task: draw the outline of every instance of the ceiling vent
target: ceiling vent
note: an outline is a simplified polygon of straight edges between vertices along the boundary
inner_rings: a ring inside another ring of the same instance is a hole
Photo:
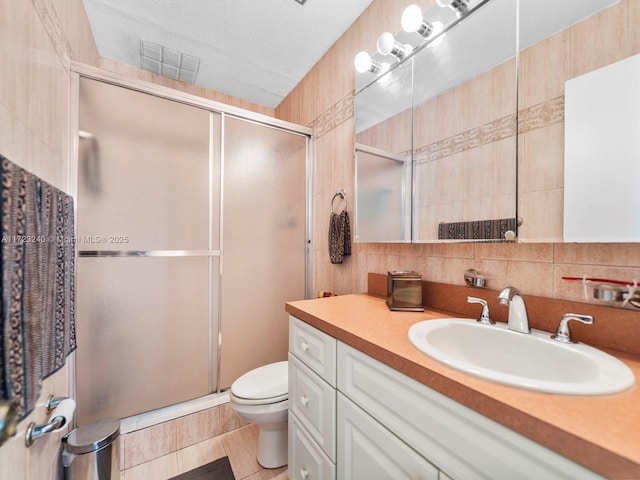
[[[141,40],[140,44],[141,62],[141,68],[173,79],[182,81],[193,84],[196,79],[199,67],[200,59],[196,57],[179,52],[145,40]]]

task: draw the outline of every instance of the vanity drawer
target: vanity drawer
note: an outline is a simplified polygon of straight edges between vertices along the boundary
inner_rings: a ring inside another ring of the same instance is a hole
[[[336,390],[319,377],[293,355],[289,353],[289,410],[293,412],[300,423],[311,437],[329,457],[334,463],[336,456]]]
[[[317,446],[298,421],[294,414],[290,410],[288,420],[288,476],[290,480],[334,480],[336,467],[321,449]]]
[[[326,334],[298,319],[290,315],[289,320],[289,351],[330,384],[335,387],[336,385],[336,347],[337,343],[336,339]]]

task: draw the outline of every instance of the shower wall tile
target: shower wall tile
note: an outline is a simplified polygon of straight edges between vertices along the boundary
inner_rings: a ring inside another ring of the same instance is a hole
[[[619,3],[581,22],[570,28],[571,32],[571,78],[584,74],[596,69],[626,58],[628,54],[628,17],[629,3],[633,3],[637,0],[621,0]]]
[[[607,266],[623,266],[636,268],[640,268],[640,247],[634,243],[619,243],[609,244],[605,243],[589,244],[577,244],[568,243],[555,245],[554,250],[554,262],[562,264],[577,264]]]
[[[519,199],[519,210],[518,214],[523,220],[523,224],[518,229],[518,236],[525,242],[533,238],[537,242],[562,242],[563,238],[563,226],[564,192],[563,188],[521,193]]]
[[[436,101],[439,121],[435,127],[437,132],[438,138],[447,138],[469,129],[469,123],[465,115],[461,115],[460,112],[465,112],[467,98],[465,85],[461,85],[453,88],[438,97]]]
[[[518,157],[523,174],[522,188],[525,193],[544,190],[563,188],[564,182],[564,125],[560,123],[530,131],[520,136],[520,149]]]
[[[177,441],[176,448],[181,449],[214,437],[222,433],[222,426],[220,418],[221,409],[220,405],[212,408],[207,409],[177,419],[176,423]]]
[[[550,99],[564,95],[564,82],[570,78],[570,30],[566,29],[524,50],[520,55],[519,88],[519,108],[524,109],[544,102]],[[553,68],[548,67],[553,64]]]
[[[414,118],[414,145],[418,148],[425,145],[429,145],[437,142],[440,138],[437,133],[437,127],[439,120],[438,115],[437,104],[436,100],[431,100],[416,107]]]
[[[174,420],[130,433],[121,436],[121,470],[127,469],[173,452],[177,451],[177,428],[178,420]]]
[[[552,263],[554,259],[554,250],[553,245],[544,243],[526,244],[511,244],[489,243],[479,243],[474,245],[475,249],[475,258],[479,260],[502,260],[526,262],[539,262]]]
[[[250,424],[243,419],[239,417],[231,407],[229,403],[226,403],[219,406],[220,426],[219,434],[223,434],[236,429],[237,429]]]

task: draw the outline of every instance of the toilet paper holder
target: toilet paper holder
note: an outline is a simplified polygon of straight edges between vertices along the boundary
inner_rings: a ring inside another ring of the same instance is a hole
[[[53,416],[48,423],[38,425],[34,422],[30,422],[27,428],[25,436],[25,445],[29,448],[33,444],[35,440],[49,433],[51,433],[64,427],[67,422],[67,418],[63,415]],[[49,415],[63,400],[67,400],[67,397],[55,397],[50,394],[44,407]]]

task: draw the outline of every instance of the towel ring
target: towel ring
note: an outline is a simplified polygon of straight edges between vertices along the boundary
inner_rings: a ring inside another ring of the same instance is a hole
[[[341,190],[336,191],[332,198],[331,203],[331,210],[333,213],[334,209],[334,202],[337,196],[343,199],[345,203],[345,206],[343,210],[347,210],[348,206],[348,204],[347,199],[345,191],[341,189]]]

